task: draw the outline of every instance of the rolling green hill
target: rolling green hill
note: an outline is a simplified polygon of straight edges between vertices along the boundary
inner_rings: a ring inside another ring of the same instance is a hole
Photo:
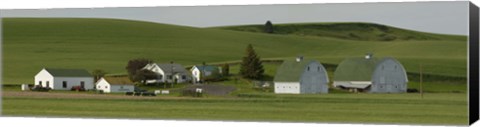
[[[346,22],[344,23],[313,23],[291,24],[282,24],[274,25],[274,34],[289,35],[311,36],[326,37],[330,37],[335,38],[352,40],[373,41],[384,41],[407,40],[465,40],[466,38],[462,36],[450,35],[444,35],[428,33],[414,31],[388,26],[379,24],[350,22]],[[215,27],[216,28],[228,30],[243,31],[249,32],[264,33],[265,25],[245,25],[243,26],[237,26]]]
[[[125,73],[125,67],[128,60],[135,58],[149,58],[157,62],[167,62],[172,61],[186,65],[200,64],[204,61],[208,63],[240,60],[245,53],[246,44],[252,44],[261,57],[267,59],[290,59],[298,55],[316,59],[323,63],[339,64],[345,57],[362,56],[368,52],[374,53],[376,57],[389,56],[396,57],[406,68],[410,72],[418,72],[419,63],[423,64],[425,73],[450,76],[465,77],[467,68],[467,47],[466,36],[451,36],[421,33],[403,30],[403,33],[413,33],[417,37],[427,37],[427,39],[397,39],[390,41],[367,41],[317,36],[285,36],[281,34],[269,34],[235,31],[221,29],[197,28],[136,21],[109,19],[65,18],[3,18],[3,84],[33,83],[33,77],[42,67],[65,68],[84,68],[90,71],[94,69],[102,69],[110,73]]]

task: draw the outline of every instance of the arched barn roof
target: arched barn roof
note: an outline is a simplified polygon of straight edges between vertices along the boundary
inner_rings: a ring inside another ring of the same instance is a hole
[[[372,75],[379,60],[375,58],[366,59],[364,58],[348,58],[341,62],[337,67],[334,73],[334,80],[337,81],[370,81]]]
[[[316,62],[320,64],[318,61],[312,60],[303,60],[299,62],[298,62],[294,60],[285,60],[282,64],[277,70],[274,80],[274,81],[281,82],[296,82],[300,81],[300,77],[304,71],[306,66],[311,63],[314,62]]]
[[[381,59],[373,58],[368,59],[362,58],[349,58],[340,63],[337,67],[334,73],[334,81],[371,81],[372,77],[373,72],[374,73],[376,66],[381,63],[388,60],[392,60],[400,65],[401,69],[405,70],[401,63],[399,62],[395,59],[391,57],[386,57]]]

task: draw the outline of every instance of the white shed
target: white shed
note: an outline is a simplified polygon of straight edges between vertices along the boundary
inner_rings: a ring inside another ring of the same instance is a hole
[[[219,67],[211,65],[195,65],[190,69],[192,76],[193,82],[196,83],[202,81],[202,77],[204,80],[208,78],[220,78],[221,74],[221,69],[220,71]]]
[[[134,83],[127,77],[102,77],[96,84],[97,90],[101,90],[106,93],[110,93],[127,92],[133,92],[134,90]]]
[[[83,69],[61,69],[43,68],[40,72],[36,74],[34,78],[35,82],[34,84],[36,85],[40,85],[43,87],[48,87],[54,90],[69,90],[74,86],[80,86],[88,90],[90,89],[94,89],[94,85],[93,78],[89,72]]]

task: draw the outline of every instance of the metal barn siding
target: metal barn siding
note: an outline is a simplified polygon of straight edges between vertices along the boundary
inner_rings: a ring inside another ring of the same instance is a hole
[[[372,78],[372,84],[370,92],[373,93],[402,93],[406,92],[408,79],[407,80],[406,72],[404,68],[399,62],[392,58],[385,58],[377,64],[373,73]]]
[[[305,67],[303,73],[301,74],[300,85],[300,89],[301,87],[300,93],[328,93],[328,76],[324,67],[319,62],[313,61],[312,61]]]
[[[274,79],[275,87],[275,93],[288,93],[295,94],[318,93],[328,93],[328,76],[324,67],[318,61],[310,60],[297,59],[297,61],[293,61],[285,60],[282,64],[278,69]]]

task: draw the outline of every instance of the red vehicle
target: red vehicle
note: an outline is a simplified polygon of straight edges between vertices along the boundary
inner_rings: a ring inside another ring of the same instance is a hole
[[[72,86],[71,90],[74,91],[85,91],[85,88],[81,86]]]

